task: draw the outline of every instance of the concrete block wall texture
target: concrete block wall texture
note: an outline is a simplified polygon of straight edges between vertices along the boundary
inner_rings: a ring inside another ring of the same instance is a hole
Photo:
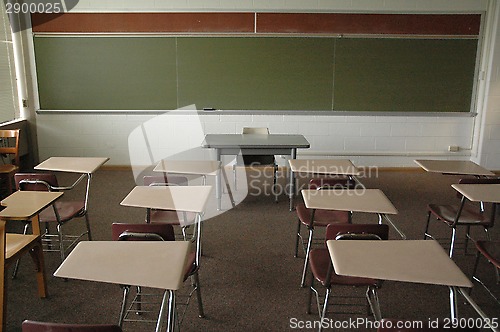
[[[500,6],[497,1],[407,0],[355,0],[309,1],[287,0],[264,1],[256,0],[234,1],[222,0],[200,1],[181,0],[175,1],[149,0],[141,1],[123,0],[117,1],[83,0],[72,10],[78,12],[194,11],[349,12],[384,13],[439,13],[488,12],[491,42],[484,55],[489,62],[485,64],[487,71],[481,88],[483,99],[478,102],[480,114],[475,117],[417,116],[295,115],[226,114],[188,115],[86,114],[36,114],[39,155],[40,160],[57,155],[106,156],[110,157],[109,165],[130,165],[134,148],[141,149],[140,145],[129,144],[130,135],[144,124],[154,122],[149,128],[148,137],[159,155],[169,156],[181,147],[192,149],[200,144],[198,140],[200,127],[204,134],[215,133],[240,133],[243,126],[268,126],[271,133],[303,134],[311,143],[311,149],[298,151],[299,158],[351,158],[356,165],[394,167],[415,167],[414,159],[433,158],[473,160],[492,170],[500,170],[500,36],[498,25]],[[448,152],[448,146],[460,146],[459,152]],[[280,159],[280,163],[286,164],[286,159]],[[206,158],[210,152],[202,152]]]

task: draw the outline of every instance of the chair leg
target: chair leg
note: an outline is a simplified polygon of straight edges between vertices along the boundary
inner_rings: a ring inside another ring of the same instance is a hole
[[[274,166],[273,183],[273,190],[275,201],[275,203],[278,203],[277,185],[278,173],[278,169],[277,165]]]
[[[65,251],[64,244],[63,240],[64,238],[62,230],[62,225],[58,223],[57,228],[59,243],[59,247],[61,259],[61,261],[64,261],[65,257]]]
[[[236,168],[236,164],[233,164],[232,171],[233,169],[233,178],[234,190],[237,191],[237,179]]]
[[[198,310],[200,319],[205,317],[202,300],[201,294],[201,290],[200,285],[198,272],[197,272],[193,274],[194,283],[194,287],[195,287],[198,305]]]
[[[89,220],[88,215],[86,212],[84,216],[87,230],[88,241],[92,241],[92,237],[91,232],[90,224]]]
[[[130,286],[128,285],[122,285],[123,291],[122,303],[121,305],[119,317],[118,326],[122,327],[123,321],[125,317],[125,313],[127,300],[130,289]]]
[[[373,286],[369,286],[367,290],[366,296],[371,310],[376,320],[379,321],[383,318],[382,317],[378,295],[376,289],[377,288]]]
[[[428,234],[428,230],[431,216],[431,212],[429,210],[427,218],[426,225],[424,233],[424,240],[425,240],[429,237],[431,236]]]
[[[477,267],[478,267],[481,255],[480,251],[478,250],[476,254],[476,257],[472,273],[471,278],[473,280],[477,280],[477,277],[475,276],[477,271]],[[470,295],[472,291],[472,287],[470,288],[469,289],[469,295]]]
[[[312,276],[311,281],[310,287],[309,288],[308,299],[306,311],[307,314],[311,314],[311,310],[312,294],[314,289],[315,291],[314,284],[314,276]]]
[[[322,311],[320,317],[320,324],[318,331],[320,332],[322,329],[323,322],[326,316],[326,314],[328,306],[328,301],[330,294],[330,288],[327,288],[326,291],[323,306]]]
[[[305,287],[305,282],[308,264],[310,250],[311,250],[313,235],[313,228],[310,228],[309,231],[308,246],[307,244],[306,254],[305,256],[303,270],[301,282],[301,286],[302,288]]]
[[[136,300],[137,298],[136,307],[136,315],[141,315],[142,313],[142,289],[140,286],[136,286]]]
[[[299,218],[297,221],[296,244],[295,242],[295,252],[294,257],[298,258],[298,253],[299,241],[301,238],[300,234],[301,226],[301,222]]]
[[[45,298],[48,296],[46,280],[45,272],[45,268],[43,254],[43,249],[42,245],[41,238],[39,238],[36,244],[29,252],[36,267],[36,276],[38,288],[38,293],[40,298]]]
[[[450,247],[449,256],[451,258],[453,257],[453,253],[455,244],[456,236],[456,228],[452,228],[452,235],[450,243]]]
[[[470,237],[470,226],[469,224],[466,228],[466,233],[464,247],[464,253],[467,254],[468,248],[468,241]]]
[[[15,264],[12,275],[12,279],[15,279],[17,276],[17,274],[19,267],[21,259],[18,259]],[[29,223],[24,224],[23,235],[26,235],[28,230],[29,224]]]

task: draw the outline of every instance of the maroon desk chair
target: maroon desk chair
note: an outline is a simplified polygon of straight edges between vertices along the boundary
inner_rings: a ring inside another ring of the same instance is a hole
[[[295,257],[298,257],[298,253],[299,243],[301,243],[305,253],[305,257],[301,282],[301,286],[305,288],[305,280],[307,272],[309,253],[312,247],[314,241],[324,241],[313,237],[316,228],[324,228],[331,224],[344,224],[351,223],[351,213],[348,211],[326,210],[318,209],[308,209],[303,202],[296,205],[296,213],[298,218],[297,223],[297,229],[295,245]],[[326,189],[352,189],[355,185],[354,181],[348,178],[315,178],[310,180],[309,185],[309,189],[315,189],[319,190]],[[308,235],[305,241],[301,233],[301,226],[305,226],[308,231]],[[307,245],[303,244],[307,241]]]
[[[122,330],[119,326],[110,324],[68,324],[60,323],[44,322],[25,320],[22,324],[22,332],[122,332]]]
[[[331,261],[329,250],[325,247],[311,250],[309,259],[309,263],[311,271],[311,280],[307,308],[307,313],[311,313],[311,306],[313,291],[316,295],[316,301],[321,323],[326,316],[333,287],[341,286],[358,287],[368,288],[365,295],[372,313],[377,320],[381,319],[380,305],[378,299],[377,290],[381,285],[381,281],[376,279],[356,277],[343,276],[336,274]],[[385,224],[329,224],[326,229],[326,241],[331,240],[388,240],[389,226]],[[326,290],[323,303],[321,303],[319,292],[316,288],[315,281],[319,282]]]
[[[484,213],[483,204],[481,204],[481,209],[471,205],[467,198],[460,195],[461,200],[460,204],[455,205],[445,204],[447,205],[431,204],[428,205],[428,213],[425,231],[424,232],[424,239],[431,238],[435,239],[429,232],[429,227],[432,215],[439,222],[441,222],[448,226],[452,231],[450,242],[449,257],[453,257],[456,239],[457,227],[466,227],[465,248],[465,252],[467,252],[468,239],[470,238],[470,227],[482,227],[486,234],[487,239],[491,240],[489,236],[488,230],[494,226],[496,211],[496,204],[491,204],[491,214]],[[491,178],[469,178],[459,180],[459,184],[500,184],[500,178],[495,179]]]
[[[112,223],[112,240],[145,241],[174,241],[175,237],[173,225],[165,223],[142,223],[138,224],[116,223]],[[199,317],[204,317],[204,312],[203,307],[198,273],[200,265],[199,262],[199,250],[191,252],[188,256],[184,277],[185,282],[190,277],[192,289],[189,294],[186,303],[186,310],[190,299],[195,291],[198,303],[198,309]],[[130,285],[123,285],[123,296],[118,325],[121,327],[124,321],[136,321],[126,318],[133,312],[140,315],[142,311],[142,297],[146,295],[138,285],[137,288],[137,293],[127,310],[127,302],[130,289]],[[181,322],[185,312],[185,310],[178,321]]]

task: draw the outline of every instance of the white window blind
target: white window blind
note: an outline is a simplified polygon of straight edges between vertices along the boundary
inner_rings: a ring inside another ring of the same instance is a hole
[[[0,8],[0,123],[18,118],[19,116],[18,98],[15,71],[13,47],[11,30],[9,21],[5,9],[4,3],[0,3]]]

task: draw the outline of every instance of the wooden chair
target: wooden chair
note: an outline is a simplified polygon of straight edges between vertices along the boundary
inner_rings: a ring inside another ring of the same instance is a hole
[[[35,227],[34,234],[27,235],[8,233],[6,235],[5,222],[4,220],[0,220],[0,251],[3,253],[0,256],[0,272],[2,275],[2,280],[3,282],[0,291],[0,298],[2,302],[0,318],[2,321],[0,325],[4,328],[6,324],[7,302],[7,274],[6,272],[10,265],[14,263],[22,256],[29,253],[32,258],[36,268],[36,275],[38,287],[38,293],[41,299],[47,297],[47,290],[44,265],[43,253],[39,227]]]
[[[6,196],[10,195],[13,192],[14,174],[19,171],[20,164],[19,147],[19,129],[13,129],[11,130],[0,130],[0,155],[9,157],[8,161],[3,160],[4,162],[0,167],[0,176],[6,185],[7,191]]]
[[[122,330],[119,326],[111,324],[66,324],[62,323],[42,322],[26,320],[22,324],[22,332],[122,332]]]

